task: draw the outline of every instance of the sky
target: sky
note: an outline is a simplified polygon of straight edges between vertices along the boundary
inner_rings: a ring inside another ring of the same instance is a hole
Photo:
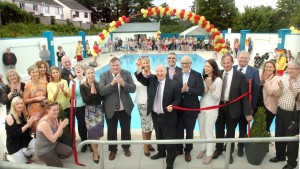
[[[244,6],[248,5],[249,6],[253,7],[262,5],[266,6],[270,6],[274,8],[276,7],[276,4],[277,0],[235,0],[237,8],[238,8],[240,12],[244,12]],[[169,4],[170,7],[178,9],[184,9],[190,11],[190,6],[192,6],[194,1],[195,0],[155,0],[153,1],[154,5],[158,6],[165,2],[168,4]]]

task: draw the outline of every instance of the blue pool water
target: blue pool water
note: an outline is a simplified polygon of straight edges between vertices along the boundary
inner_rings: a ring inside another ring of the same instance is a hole
[[[156,66],[160,64],[168,65],[167,62],[167,54],[127,54],[121,57],[120,56],[121,64],[121,68],[127,70],[131,72],[132,76],[134,76],[134,72],[136,71],[136,67],[135,63],[138,58],[142,56],[146,56],[146,55],[150,58],[151,62],[151,70],[155,70]],[[190,56],[192,60],[192,69],[197,71],[201,73],[202,74],[203,69],[205,61],[205,59],[200,56],[196,54],[188,54],[188,56]],[[140,123],[140,117],[137,108],[136,104],[132,112],[131,124],[131,128],[136,129],[140,129],[141,124]],[[107,64],[107,65],[98,70],[97,71],[95,76],[98,82],[100,79],[100,74],[104,72],[105,71],[109,70],[109,64]],[[178,54],[177,57],[177,66],[181,67],[180,64],[181,57],[187,54]],[[275,128],[274,121],[271,127],[271,131],[274,132]],[[195,130],[199,130],[198,123],[197,121],[195,128]],[[135,92],[134,93],[130,95],[134,101],[135,96]],[[107,127],[105,122],[105,128]]]
[[[136,71],[136,67],[135,63],[138,58],[142,56],[146,56],[146,55],[150,58],[151,62],[151,70],[155,70],[156,66],[160,64],[168,65],[167,60],[167,54],[127,54],[121,57],[120,56],[121,64],[121,68],[127,70],[131,72],[132,76],[134,76],[134,72]],[[205,59],[196,54],[189,54],[192,60],[192,69],[193,69],[202,73],[204,64],[205,63]],[[136,129],[140,129],[141,126],[139,112],[138,112],[136,104],[132,112],[131,124],[131,128]],[[104,72],[105,71],[109,70],[109,64],[96,71],[96,80],[99,81],[100,79],[100,74]],[[177,66],[180,66],[180,61],[183,55],[185,54],[178,54],[177,57]],[[134,101],[135,96],[135,92],[134,93],[130,95]],[[195,129],[199,130],[198,125],[198,123]],[[105,128],[107,127],[105,122]]]

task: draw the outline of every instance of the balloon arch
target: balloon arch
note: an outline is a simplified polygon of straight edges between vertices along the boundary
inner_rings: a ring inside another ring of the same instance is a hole
[[[188,11],[176,9],[174,9],[170,7],[165,7],[159,6],[157,7],[152,7],[154,8],[149,7],[146,9],[141,9],[141,13],[131,16],[127,17],[123,15],[123,16],[118,18],[118,21],[112,21],[108,30],[104,29],[99,35],[100,39],[100,43],[104,43],[105,38],[109,36],[111,31],[112,32],[121,26],[122,26],[126,23],[130,22],[130,19],[135,16],[143,15],[144,18],[154,16],[170,16],[179,18],[185,20],[187,20],[197,25],[202,28],[211,35],[211,36],[214,41],[214,50],[221,53],[225,53],[227,52],[227,48],[225,42],[221,33],[217,28],[215,28],[213,24],[206,20],[204,16],[201,16],[194,13]],[[160,37],[160,33],[159,30],[157,33],[157,37]]]

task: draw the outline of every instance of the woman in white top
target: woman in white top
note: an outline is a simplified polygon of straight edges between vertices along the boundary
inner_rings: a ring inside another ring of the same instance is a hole
[[[140,112],[141,124],[143,140],[150,140],[153,128],[153,125],[152,118],[151,114],[147,115],[147,86],[145,86],[136,80],[135,76],[134,75],[134,79],[136,87],[136,92],[135,103],[137,103],[139,114]],[[147,77],[151,74],[151,66],[150,59],[147,57],[143,57],[138,59],[137,63],[137,67],[142,66],[143,68],[143,74],[146,78]],[[144,152],[145,156],[149,157],[150,155],[150,151],[155,151],[153,147],[149,144],[145,144],[144,147]]]
[[[201,107],[205,107],[219,105],[220,101],[222,86],[223,81],[222,81],[220,72],[218,68],[218,66],[215,60],[211,59],[210,59],[205,62],[203,76],[205,83],[205,92],[200,102]],[[218,116],[218,109],[213,109],[211,110],[202,110],[198,115],[198,119],[200,130],[200,138],[203,139],[212,139],[213,137],[213,131],[216,120]],[[214,144],[212,143],[205,143],[201,144],[200,152],[196,158],[200,158],[204,157],[205,152],[206,153],[206,157],[202,163],[206,165],[211,163],[213,154]]]
[[[75,113],[77,120],[78,124],[77,127],[79,135],[81,139],[81,141],[83,141],[87,140],[87,132],[85,120],[85,109],[86,107],[81,96],[80,89],[80,85],[84,83],[86,79],[85,78],[83,74],[84,70],[84,69],[83,65],[78,63],[74,67],[76,78],[71,80],[69,83],[69,87],[71,91],[72,87],[72,84],[75,84],[75,98],[76,102]],[[87,145],[84,145],[81,150],[81,152],[85,152],[87,148]]]

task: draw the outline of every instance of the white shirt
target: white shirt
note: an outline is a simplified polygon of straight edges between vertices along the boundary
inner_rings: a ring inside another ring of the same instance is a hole
[[[241,72],[244,74],[246,74],[246,72],[248,65],[242,68],[238,65],[237,67],[237,71],[240,71],[241,68],[243,70]]]
[[[120,90],[120,85],[118,82],[118,93],[119,91],[118,95],[119,93],[120,103],[120,109],[115,111],[120,111],[124,110],[124,107],[120,96],[120,92],[121,88]],[[113,78],[115,77],[115,74],[112,74]]]
[[[228,74],[227,79],[227,83],[224,95],[224,99],[225,101],[229,101],[229,96],[231,85],[233,74],[233,68],[231,68],[231,70],[227,72]],[[224,70],[222,78],[223,80],[223,84],[224,82],[224,78],[226,71]]]
[[[163,102],[163,95],[165,83],[165,79],[161,81],[158,82],[161,82],[157,85],[160,85],[161,92],[162,104]],[[163,112],[158,112],[161,110],[156,110],[156,106],[155,103],[156,103],[154,99],[153,111],[159,114],[164,113],[163,110],[163,104],[160,105],[160,107],[162,111]]]

